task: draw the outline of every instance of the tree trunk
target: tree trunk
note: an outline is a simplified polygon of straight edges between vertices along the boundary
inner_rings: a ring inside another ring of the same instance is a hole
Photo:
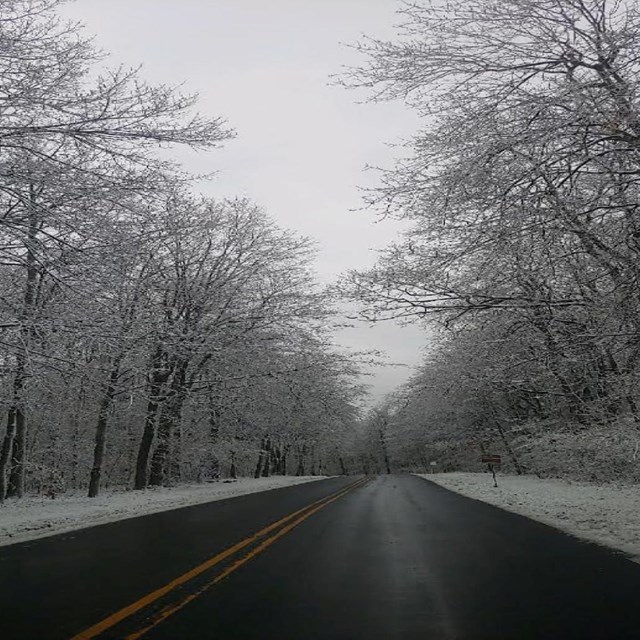
[[[149,486],[161,486],[164,480],[165,472],[165,461],[167,460],[169,449],[169,443],[171,435],[171,429],[173,424],[172,417],[169,413],[166,405],[161,409],[158,421],[156,444],[151,460],[148,482]]]
[[[229,477],[232,479],[237,479],[237,471],[235,463],[235,452],[232,451],[230,454],[231,459],[230,464]]]
[[[120,364],[121,358],[117,358],[113,364],[108,383],[102,399],[97,420],[93,458],[93,463],[90,476],[88,493],[88,497],[96,497],[99,492],[101,475],[104,457],[106,442],[106,434],[108,426],[108,415],[111,408],[116,391],[117,383],[120,371]]]
[[[155,434],[160,404],[160,393],[170,374],[168,369],[161,366],[167,357],[162,348],[158,345],[152,359],[152,373],[143,434],[139,446],[136,461],[136,470],[134,484],[134,489],[139,490],[145,489],[147,485],[147,473],[148,463]]]
[[[7,496],[20,498],[24,496],[26,468],[26,422],[24,412],[20,406],[16,406],[15,411],[15,436],[13,442],[11,460],[11,466],[7,490]]]
[[[16,426],[15,411],[13,407],[8,410],[7,417],[6,430],[2,445],[0,452],[0,504],[4,501],[7,491],[7,474],[6,472],[11,455]]]
[[[149,457],[151,453],[151,446],[156,433],[156,422],[158,418],[158,413],[159,405],[156,397],[152,397],[147,404],[147,411],[144,422],[144,429],[138,450],[138,454],[136,458],[136,474],[133,486],[134,489],[145,489],[147,485],[147,467],[149,463]]]
[[[25,245],[26,278],[21,315],[20,337],[21,341],[21,349],[18,353],[14,380],[12,405],[9,409],[7,420],[7,427],[0,456],[0,502],[2,502],[10,489],[10,496],[23,497],[25,480],[26,431],[27,427],[23,399],[23,390],[26,379],[26,367],[29,344],[34,333],[33,320],[39,271],[35,248],[40,225],[38,214],[35,204],[35,189],[31,185],[29,201],[29,223]],[[7,484],[7,472],[11,460],[11,469],[9,484]]]
[[[386,474],[391,474],[390,462],[388,452],[387,445],[384,432],[381,427],[378,432],[380,444],[383,456]],[[386,420],[384,421],[385,427],[387,426]]]
[[[24,488],[24,451],[26,432],[26,427],[23,410],[21,406],[24,386],[26,379],[26,358],[24,353],[20,352],[17,357],[17,363],[12,392],[13,397],[12,402],[7,414],[7,425],[0,456],[0,503],[8,496],[22,497]],[[13,464],[11,477],[8,478],[9,462]]]
[[[298,449],[298,463],[296,471],[296,476],[305,476],[305,466],[306,448],[306,444],[304,446]]]
[[[268,439],[265,435],[261,441],[261,446],[254,474],[254,478],[258,478],[262,476],[263,465],[267,464],[266,455],[267,457],[267,447]]]
[[[182,448],[183,435],[181,422],[182,416],[182,410],[174,423],[170,439],[170,444],[168,464],[164,464],[167,471],[168,478],[170,483],[179,483],[183,481]],[[219,479],[219,462],[216,457],[214,461],[216,466],[215,477]]]
[[[181,419],[184,400],[184,390],[188,363],[183,361],[179,364],[174,372],[169,391],[160,411],[157,434],[157,443],[151,461],[149,477],[149,486],[161,486],[165,480],[169,455],[171,438],[179,424]]]
[[[315,447],[311,447],[310,456],[311,460],[310,464],[311,466],[310,471],[310,475],[314,476],[317,475],[316,472],[316,462],[315,451]]]
[[[78,484],[78,471],[80,463],[79,440],[80,442],[80,413],[84,410],[85,396],[85,391],[84,387],[85,383],[84,378],[81,381],[79,397],[79,403],[74,412],[72,421],[71,440],[71,476],[70,480],[72,488],[77,488]]]
[[[215,402],[213,394],[213,388],[209,384],[208,393],[209,415],[209,437],[211,450],[210,453],[209,477],[217,480],[220,476],[220,470],[221,466],[220,461],[216,453],[216,446],[218,441],[221,424],[221,413]],[[235,464],[231,463],[235,474]]]
[[[281,445],[272,446],[271,453],[271,462],[270,475],[281,474],[281,464],[282,450]]]
[[[266,438],[265,445],[265,455],[263,464],[262,469],[262,477],[269,477],[270,473],[270,459],[272,451],[272,446],[270,438]]]
[[[134,484],[134,489],[139,490],[145,489],[147,485],[147,469],[152,445],[155,435],[157,417],[158,417],[159,404],[156,396],[152,396],[148,402],[143,433],[140,443],[136,460],[136,470]]]
[[[290,449],[290,445],[288,444],[283,447],[281,460],[280,473],[283,477],[287,475],[287,468],[288,454]]]

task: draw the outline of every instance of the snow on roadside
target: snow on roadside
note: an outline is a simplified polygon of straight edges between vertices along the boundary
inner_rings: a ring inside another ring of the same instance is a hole
[[[499,488],[494,488],[491,477],[488,473],[444,473],[440,474],[417,474],[426,479],[471,498],[477,499],[556,527],[576,536],[620,550],[634,557],[635,561],[640,561],[640,487],[631,485],[595,484],[554,479],[542,479],[532,476],[498,476]]]
[[[233,481],[180,486],[171,488],[155,488],[142,491],[106,491],[96,498],[88,498],[83,495],[63,495],[54,499],[39,497],[26,497],[20,500],[7,500],[0,508],[0,546],[7,545],[84,528],[96,525],[182,507],[323,479],[327,476],[275,476],[256,479],[243,478]]]

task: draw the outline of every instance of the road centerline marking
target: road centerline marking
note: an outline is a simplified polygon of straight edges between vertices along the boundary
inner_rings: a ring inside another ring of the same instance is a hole
[[[206,591],[268,548],[280,538],[288,533],[297,526],[322,509],[339,499],[352,490],[365,484],[370,480],[366,478],[361,481],[350,485],[336,494],[331,495],[324,501],[307,511],[296,520],[280,529],[272,536],[263,541],[254,549],[241,558],[237,560],[207,583],[175,604],[165,607],[152,622],[140,630],[126,636],[123,640],[139,640],[147,633],[201,595]]]
[[[271,533],[271,532],[307,511],[315,508],[326,501],[336,499],[344,492],[352,489],[366,482],[368,478],[361,478],[356,481],[327,496],[311,503],[281,518],[241,541],[229,547],[174,579],[165,585],[149,593],[130,604],[113,613],[97,623],[73,636],[70,640],[91,640],[112,627],[128,618],[201,574],[255,542]]]

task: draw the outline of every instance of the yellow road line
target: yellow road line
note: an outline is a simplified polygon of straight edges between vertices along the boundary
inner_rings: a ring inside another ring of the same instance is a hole
[[[166,584],[116,612],[87,629],[73,636],[70,640],[90,640],[161,598],[176,588],[191,580],[246,547],[255,542],[277,528],[315,506],[333,498],[345,491],[344,487],[331,495],[314,502],[286,516],[271,524],[249,537],[228,548]],[[360,479],[348,486],[347,490],[366,482],[366,478]]]
[[[293,522],[281,529],[271,537],[265,540],[243,557],[237,560],[223,571],[195,592],[185,597],[180,601],[165,608],[156,618],[153,622],[142,629],[125,637],[125,640],[138,640],[169,617],[180,610],[207,590],[225,578],[253,558],[262,552],[287,533],[317,512],[343,496],[352,490],[366,483],[369,479],[364,479],[349,486],[337,494],[334,494],[310,510]]]

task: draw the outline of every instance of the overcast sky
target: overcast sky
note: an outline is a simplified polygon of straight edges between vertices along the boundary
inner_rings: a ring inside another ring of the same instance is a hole
[[[248,196],[266,209],[282,225],[317,240],[319,251],[316,269],[322,281],[331,281],[347,269],[367,267],[375,261],[375,250],[384,246],[397,234],[398,224],[377,221],[371,212],[354,211],[362,206],[358,187],[375,184],[375,175],[363,171],[365,165],[389,166],[397,152],[388,145],[410,135],[418,125],[416,117],[401,104],[356,104],[366,96],[329,85],[329,76],[361,59],[343,43],[354,43],[363,34],[393,38],[397,0],[77,0],[65,9],[68,15],[83,22],[100,47],[111,54],[110,64],[143,65],[143,76],[153,83],[184,84],[186,91],[200,93],[199,111],[226,119],[239,135],[221,150],[207,153],[179,152],[179,158],[189,170],[199,173],[218,172],[215,180],[202,185],[202,191],[217,197]],[[426,336],[419,328],[385,323],[372,327],[363,324],[338,336],[340,343],[360,349],[379,349],[386,352],[390,361],[412,365],[418,362]],[[409,377],[408,367],[377,368],[370,380],[374,397],[379,397]]]

